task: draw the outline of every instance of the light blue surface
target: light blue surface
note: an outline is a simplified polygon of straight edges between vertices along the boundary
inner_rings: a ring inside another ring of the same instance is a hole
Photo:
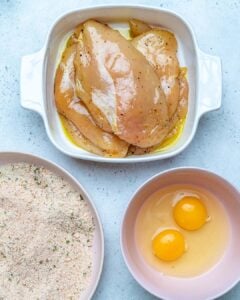
[[[172,159],[144,164],[132,165],[122,165],[100,164],[75,160],[65,156],[52,146],[47,136],[41,119],[37,114],[21,109],[19,102],[19,72],[21,56],[37,51],[43,46],[48,29],[59,15],[74,8],[103,3],[102,1],[69,0],[65,1],[53,0],[0,0],[0,151],[12,150],[30,152],[52,160],[64,167],[80,180],[90,193],[98,209],[104,226],[106,247],[104,268],[100,284],[93,299],[109,300],[116,299],[145,300],[154,298],[137,284],[129,273],[122,259],[119,242],[119,233],[122,216],[129,199],[138,186],[151,176],[163,170],[174,167],[183,166],[197,166],[210,169],[225,177],[240,188],[240,89],[239,81],[240,69],[240,1],[184,0],[176,1],[134,1],[128,0],[127,3],[135,3],[150,4],[174,10],[184,16],[190,23],[195,31],[200,48],[210,54],[218,55],[222,58],[223,68],[223,104],[221,110],[208,114],[201,119],[195,139],[183,153]],[[240,299],[240,284],[229,293],[220,299]],[[115,2],[105,0],[103,4]]]

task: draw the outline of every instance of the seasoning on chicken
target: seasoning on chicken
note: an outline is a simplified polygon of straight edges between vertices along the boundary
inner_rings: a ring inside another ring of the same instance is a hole
[[[93,105],[105,116],[109,123],[113,132],[123,140],[129,143],[143,148],[158,144],[164,139],[168,132],[169,120],[166,100],[159,82],[159,79],[153,68],[138,50],[117,31],[105,25],[95,21],[90,20],[83,23],[82,40],[78,43],[76,63],[77,60],[78,70],[76,76],[76,81],[81,83],[83,90],[82,99],[86,106]],[[93,118],[99,118],[95,114]]]
[[[168,110],[169,114],[169,118],[171,118],[176,110],[178,105],[179,97],[179,80],[178,78],[180,69],[178,60],[177,55],[177,42],[174,35],[168,31],[164,30],[156,29],[152,29],[147,32],[140,35],[132,40],[132,43],[136,49],[142,53],[148,61],[154,68],[160,80],[162,88],[167,100]]]
[[[103,156],[122,157],[126,156],[128,148],[128,144],[112,134],[106,132],[97,126],[86,108],[82,103],[79,98],[77,98],[75,91],[75,75],[74,60],[76,53],[76,44],[72,44],[71,46],[66,48],[56,73],[55,82],[55,100],[58,111],[61,114],[73,123],[80,132],[86,139],[83,140],[83,145],[88,142],[89,144],[88,148],[94,149],[93,145],[99,148]],[[82,137],[79,134],[79,139]]]

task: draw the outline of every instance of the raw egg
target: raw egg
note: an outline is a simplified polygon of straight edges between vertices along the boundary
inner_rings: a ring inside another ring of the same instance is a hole
[[[155,256],[164,261],[173,261],[181,257],[183,254],[185,250],[185,241],[183,236],[179,231],[172,229],[166,229],[157,234],[153,239],[152,244],[152,249]]]
[[[208,216],[206,208],[202,201],[196,197],[190,196],[186,196],[181,199],[181,200],[177,202],[173,209],[173,215],[176,223],[182,228],[190,231],[200,229],[206,222],[208,218]]]
[[[145,262],[156,270],[168,276],[185,277],[197,276],[207,271],[217,263],[222,256],[228,244],[230,228],[228,218],[224,209],[220,201],[212,194],[204,189],[195,186],[187,185],[172,185],[165,188],[160,189],[148,197],[144,202],[137,216],[135,226],[135,240],[137,249]],[[210,215],[211,221],[207,222]]]

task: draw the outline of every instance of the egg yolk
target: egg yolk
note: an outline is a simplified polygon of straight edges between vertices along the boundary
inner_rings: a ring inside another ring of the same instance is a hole
[[[181,257],[183,254],[185,250],[185,241],[183,236],[179,231],[172,229],[166,229],[168,230],[164,230],[155,236],[152,241],[152,250],[154,255],[160,259],[164,261],[173,261]]]
[[[178,225],[184,229],[191,231],[196,230],[202,227],[205,223],[207,219],[207,211],[205,206],[204,205],[198,198],[190,196],[185,196],[187,197],[184,197],[175,205],[173,210],[173,214],[175,221]]]

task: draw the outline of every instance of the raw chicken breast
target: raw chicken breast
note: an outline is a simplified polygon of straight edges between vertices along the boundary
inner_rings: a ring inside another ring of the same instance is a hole
[[[65,117],[61,116],[61,120],[65,130],[66,130],[68,137],[70,137],[70,139],[74,144],[83,149],[90,152],[101,156],[105,156],[105,153],[100,148],[96,146],[92,143],[83,135],[81,133],[73,123],[67,119]]]
[[[162,89],[166,97],[167,101],[169,117],[171,119],[177,108],[179,99],[179,80],[178,78],[180,69],[178,60],[177,55],[177,42],[174,35],[168,31],[164,30],[156,29],[152,29],[140,35],[132,40],[132,43],[137,50],[141,52],[154,68],[160,79]]]
[[[150,30],[151,30],[151,27],[147,24],[139,20],[135,19],[130,19],[129,21],[130,33],[131,37],[135,37],[141,34]]]
[[[81,62],[81,57],[80,55],[76,55],[75,58],[74,62],[76,75],[75,77],[76,89],[76,94],[84,103],[87,107],[92,117],[97,125],[105,131],[110,132],[112,132],[112,129],[107,119],[100,109],[96,106],[92,100],[91,95],[90,89],[85,90],[82,83],[83,81],[81,67],[82,69]],[[79,32],[78,39],[78,44],[79,50],[77,51],[81,53],[84,51],[83,38],[83,29]],[[83,28],[83,24],[82,23],[81,28]],[[87,82],[86,81],[85,86],[87,86]]]
[[[169,130],[169,120],[167,104],[157,74],[141,53],[135,49],[133,45],[123,37],[116,31],[103,24],[91,20],[83,23],[82,40],[78,42],[77,56],[74,63],[77,67],[76,80],[82,90],[81,97],[98,124],[102,122],[98,114],[92,113],[90,106],[94,107],[104,115],[108,122],[113,132],[122,139],[129,143],[143,148],[158,144],[164,139]]]
[[[189,91],[188,82],[186,78],[186,70],[185,68],[181,68],[180,73],[178,78],[179,80],[179,99],[177,108],[170,121],[170,125],[169,129],[171,130],[174,129],[175,126],[178,120],[183,119],[186,117],[188,109],[188,95]],[[168,134],[171,135],[171,132]]]
[[[55,100],[58,112],[71,121],[85,138],[82,140],[82,145],[89,143],[87,149],[94,149],[94,147],[98,147],[100,151],[93,151],[98,153],[101,151],[102,155],[118,157],[125,157],[128,149],[128,144],[112,134],[105,132],[97,126],[86,108],[75,94],[75,74],[74,61],[76,53],[76,44],[72,44],[71,46],[66,48],[56,73],[55,82]],[[81,135],[79,135],[79,139],[81,139]]]
[[[178,106],[170,121],[169,132],[164,141],[170,138],[176,134],[176,129],[175,127],[178,121],[183,119],[186,117],[188,106],[188,83],[186,77],[186,69],[182,68],[180,72],[179,78],[180,88],[179,99]],[[142,148],[130,145],[128,152],[131,155],[141,155],[149,153],[154,152],[158,149],[159,145],[151,147],[146,148]]]

